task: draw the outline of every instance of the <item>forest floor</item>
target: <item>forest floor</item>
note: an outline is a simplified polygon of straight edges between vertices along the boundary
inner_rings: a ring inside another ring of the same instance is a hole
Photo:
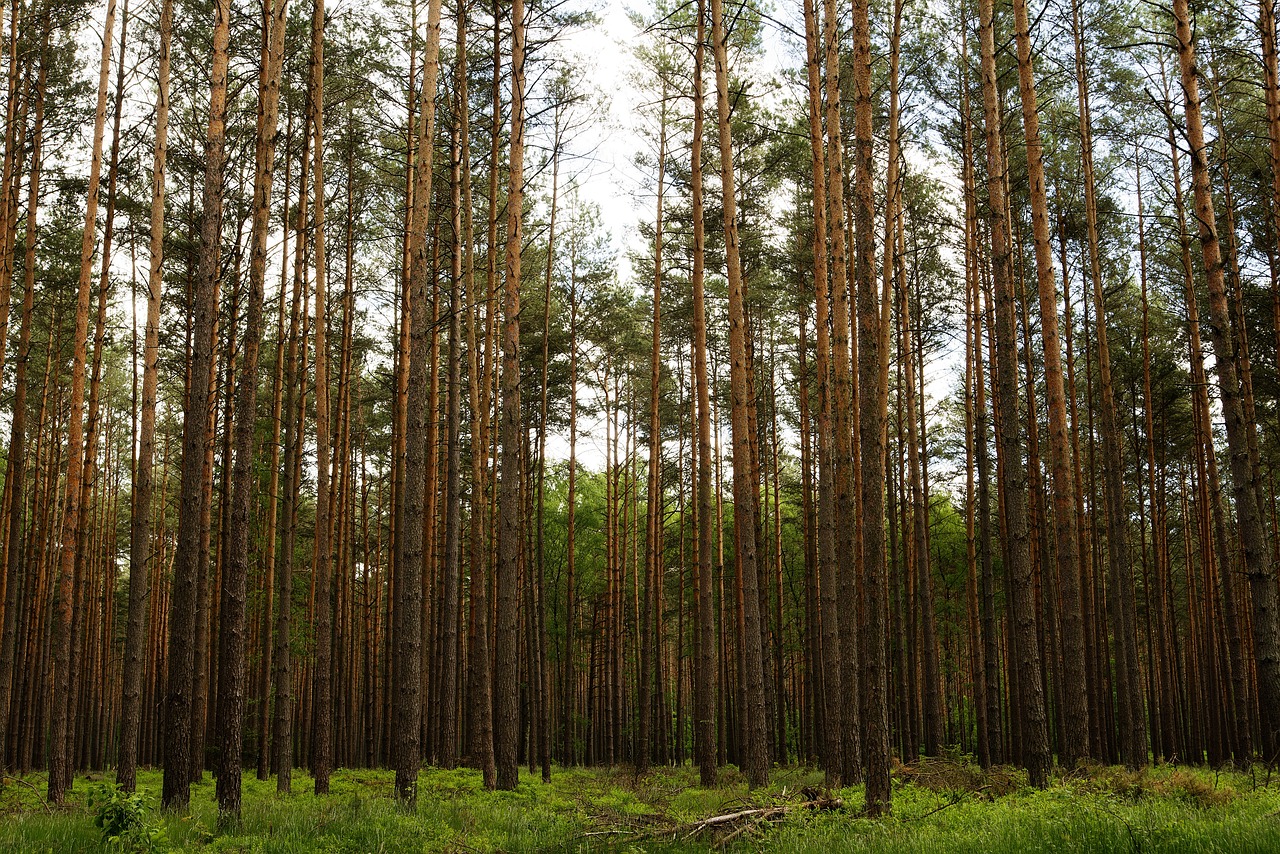
[[[750,792],[735,769],[722,769],[720,788],[700,789],[695,768],[660,768],[639,779],[625,769],[554,769],[550,784],[523,772],[516,792],[485,792],[478,772],[425,770],[420,779],[417,812],[406,814],[392,800],[393,774],[382,770],[344,770],[333,774],[331,795],[317,799],[307,774],[294,772],[294,795],[276,795],[274,782],[244,777],[244,818],[236,829],[217,830],[211,776],[193,787],[190,814],[170,815],[159,812],[160,771],[141,772],[138,799],[129,808],[143,830],[130,842],[107,846],[94,819],[104,814],[101,798],[112,789],[110,775],[80,776],[64,808],[54,811],[43,804],[43,776],[0,780],[0,852],[153,851],[216,852],[366,852],[705,851],[712,850],[798,852],[864,851],[909,852],[1139,851],[1144,852],[1280,852],[1280,777],[1260,768],[1245,773],[1159,766],[1137,772],[1096,766],[1059,778],[1043,792],[1027,787],[1024,773],[1004,767],[985,772],[965,762],[942,760],[895,767],[892,817],[874,820],[862,816],[861,786],[832,793],[821,792],[822,774],[809,768],[775,768],[769,787]]]

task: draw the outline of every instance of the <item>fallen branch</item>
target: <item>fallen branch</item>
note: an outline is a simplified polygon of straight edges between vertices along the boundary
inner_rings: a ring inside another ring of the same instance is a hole
[[[713,816],[672,829],[672,838],[682,837],[685,841],[707,833],[726,832],[718,843],[722,845],[763,825],[779,820],[792,811],[805,809],[818,810],[841,809],[844,803],[839,798],[816,798],[800,802],[745,809]]]
[[[0,782],[15,782],[31,791],[36,797],[38,804],[45,810],[46,814],[52,814],[52,809],[37,789],[29,782],[18,777],[4,776],[0,778]]]

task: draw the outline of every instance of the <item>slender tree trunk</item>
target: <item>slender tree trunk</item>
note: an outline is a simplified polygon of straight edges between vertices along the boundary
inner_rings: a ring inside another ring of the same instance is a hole
[[[456,98],[451,147],[452,226],[454,233],[451,266],[448,393],[446,423],[445,531],[441,604],[439,723],[438,761],[443,768],[454,768],[457,760],[457,670],[459,590],[461,579],[461,385],[461,320],[464,307],[462,299],[464,276],[470,278],[470,212],[463,213],[463,168],[470,169],[463,151],[468,132],[467,57],[467,5],[459,1],[457,11],[457,32],[455,76]]]
[[[116,4],[114,0],[108,0],[105,17],[85,218],[81,249],[72,356],[70,407],[67,428],[67,467],[61,536],[61,548],[56,575],[51,642],[53,675],[53,708],[50,716],[48,798],[53,804],[61,804],[71,784],[72,766],[68,736],[73,726],[69,701],[77,675],[72,673],[73,655],[73,598],[76,594],[75,573],[81,524],[81,485],[83,477],[84,429],[84,403],[90,298],[108,85]]]
[[[1250,583],[1253,607],[1252,622],[1264,756],[1272,760],[1280,750],[1280,597],[1267,546],[1267,538],[1250,459],[1248,433],[1257,427],[1245,422],[1238,375],[1232,354],[1234,350],[1220,245],[1218,239],[1200,101],[1192,22],[1187,0],[1174,0],[1172,8],[1184,101],[1187,140],[1190,150],[1194,201],[1209,298],[1210,332],[1217,356],[1215,360],[1228,443],[1228,450],[1245,573]]]
[[[440,38],[440,0],[431,0],[428,9],[428,36],[423,62],[424,71],[413,195],[409,286],[410,335],[405,468],[401,506],[404,522],[397,539],[394,615],[393,762],[396,772],[396,796],[404,808],[411,810],[416,802],[416,783],[421,760],[422,682],[421,676],[423,539],[426,522],[422,516],[427,475],[425,468],[427,419],[435,417],[427,408],[428,335],[432,335],[428,287],[431,276],[427,235],[436,118],[435,109]]]
[[[296,512],[300,448],[301,418],[297,413],[305,409],[305,391],[298,388],[301,365],[305,363],[305,346],[299,347],[307,297],[304,277],[308,186],[309,119],[304,119],[303,144],[297,205],[289,336],[285,362],[285,416],[283,501],[281,511],[284,528],[276,571],[276,608],[274,650],[275,703],[273,733],[278,793],[290,792],[293,757],[293,682],[291,652],[294,547],[296,535]],[[288,187],[288,171],[286,167],[286,191]]]
[[[807,0],[805,6],[810,143],[812,155],[814,237],[813,242],[816,340],[815,365],[819,403],[818,418],[818,526],[819,618],[821,622],[822,717],[823,721],[822,761],[828,786],[839,786],[844,771],[842,665],[836,591],[837,583],[834,506],[834,454],[831,411],[830,322],[827,241],[826,169],[822,125],[821,67],[817,18],[813,0]]]
[[[1102,288],[1101,262],[1098,244],[1097,214],[1086,62],[1078,7],[1073,12],[1073,33],[1075,37],[1076,67],[1090,269],[1094,295],[1096,335],[1098,350],[1103,444],[1105,451],[1105,484],[1108,551],[1111,588],[1109,602],[1115,610],[1113,631],[1118,648],[1116,662],[1117,694],[1120,706],[1120,736],[1121,758],[1129,767],[1139,767],[1147,763],[1147,739],[1141,692],[1136,631],[1136,605],[1127,539],[1128,535],[1123,484],[1124,476],[1123,446],[1113,390]],[[1022,14],[1024,30],[1026,14],[1024,7]],[[1025,50],[1029,60],[1029,43]],[[1047,255],[1047,222],[1045,239]]]
[[[220,819],[233,822],[239,819],[241,804],[241,778],[242,726],[245,697],[246,591],[249,566],[249,514],[253,475],[254,435],[258,381],[258,360],[262,334],[270,207],[275,159],[286,0],[271,0],[264,17],[265,34],[261,56],[255,148],[255,167],[250,248],[250,277],[235,422],[233,439],[234,455],[231,465],[232,503],[227,557],[223,575],[220,611],[217,715],[215,725],[218,748],[217,798]]]
[[[862,751],[866,769],[866,809],[871,816],[886,814],[890,807],[890,760],[887,688],[886,616],[887,592],[884,531],[885,433],[887,418],[888,319],[888,294],[882,295],[878,305],[875,291],[873,225],[874,220],[871,61],[869,5],[865,0],[853,0],[854,178],[855,283],[857,295],[860,411],[859,423],[861,456],[862,596],[858,616],[862,627],[860,656],[861,664]]]
[[[523,0],[512,0],[511,123],[507,212],[506,271],[504,293],[504,324],[501,379],[501,463],[498,482],[499,513],[498,517],[494,688],[496,692],[494,746],[498,789],[514,789],[518,779],[519,705],[518,658],[518,582],[520,551],[520,422],[519,329],[523,187],[525,52],[526,37]]]
[[[755,485],[750,476],[752,469],[747,407],[749,395],[746,336],[745,291],[739,253],[737,207],[729,107],[727,42],[722,0],[711,0],[712,38],[715,65],[723,210],[729,289],[729,329],[731,361],[731,417],[734,477],[733,481],[736,546],[744,629],[739,641],[744,648],[744,736],[741,764],[752,787],[768,784],[767,724],[764,692],[756,550]]]
[[[1050,761],[1028,533],[1026,470],[1022,463],[1022,442],[1019,423],[1017,335],[1008,226],[1006,179],[1000,128],[1001,112],[996,72],[993,9],[992,0],[980,0],[980,27],[984,119],[987,147],[992,273],[996,304],[996,392],[999,409],[998,434],[1003,460],[1003,499],[1009,563],[1005,566],[1013,596],[1009,610],[1015,626],[1015,672],[1018,679],[1023,753],[1032,786],[1047,786]]]
[[[717,776],[717,760],[715,743],[717,676],[715,652],[712,558],[713,486],[711,472],[711,413],[707,353],[707,324],[705,290],[705,231],[703,189],[703,91],[706,20],[705,0],[697,0],[697,17],[694,54],[693,89],[693,131],[691,145],[691,195],[693,234],[693,256],[692,279],[694,339],[694,376],[698,423],[697,519],[698,529],[696,656],[694,727],[696,760],[699,764],[701,785],[714,788]]]
[[[142,685],[148,641],[148,612],[151,595],[150,574],[153,549],[151,521],[154,468],[156,397],[158,385],[159,324],[163,281],[165,184],[170,80],[170,55],[173,12],[171,0],[161,3],[159,28],[158,79],[150,220],[148,295],[144,337],[143,376],[137,452],[132,480],[129,598],[122,680],[122,721],[116,779],[123,792],[135,790],[142,712]],[[15,420],[23,408],[15,402]]]
[[[1072,473],[1069,454],[1067,418],[1058,321],[1056,278],[1050,242],[1047,195],[1026,0],[1015,0],[1015,38],[1017,46],[1019,87],[1028,162],[1028,178],[1045,369],[1045,382],[1050,448],[1056,562],[1061,593],[1063,670],[1062,711],[1063,720],[1062,765],[1070,767],[1087,754],[1089,718],[1085,692],[1077,689],[1086,683],[1080,586],[1080,570]]]
[[[660,120],[657,186],[657,208],[654,241],[654,270],[650,364],[648,478],[646,501],[646,548],[643,610],[641,619],[639,661],[638,741],[635,759],[637,774],[649,771],[651,748],[653,676],[658,652],[654,624],[658,600],[659,567],[662,532],[661,515],[661,448],[659,398],[659,387],[661,360],[661,301],[663,270],[663,211],[667,140],[667,91],[664,83],[660,106]]]
[[[332,524],[330,516],[330,488],[331,444],[327,343],[327,269],[325,223],[324,126],[324,0],[315,0],[313,12],[311,76],[310,80],[313,142],[313,245],[315,272],[314,369],[317,455],[317,489],[315,527],[315,658],[312,709],[312,766],[315,794],[327,794],[333,759],[332,634]]]
[[[7,767],[6,761],[16,659],[20,586],[29,559],[21,546],[23,510],[26,502],[23,492],[26,469],[27,370],[30,357],[35,285],[35,252],[38,233],[38,212],[47,81],[47,59],[49,28],[47,18],[43,23],[31,145],[27,213],[25,230],[23,298],[19,332],[10,438],[5,480],[3,572],[4,576],[3,621],[0,630],[0,767]],[[35,592],[27,585],[22,585],[27,599]],[[136,717],[134,713],[135,725],[132,756],[136,751]],[[128,652],[135,648],[126,644],[126,669],[129,663]],[[127,689],[130,674],[126,672],[124,680]]]

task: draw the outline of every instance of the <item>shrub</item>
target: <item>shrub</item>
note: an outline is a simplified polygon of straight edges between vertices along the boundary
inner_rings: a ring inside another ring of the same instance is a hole
[[[100,829],[104,846],[118,850],[143,854],[167,851],[169,847],[165,828],[142,794],[136,793],[127,793],[112,784],[104,784],[95,788],[89,801],[95,810],[94,825]]]

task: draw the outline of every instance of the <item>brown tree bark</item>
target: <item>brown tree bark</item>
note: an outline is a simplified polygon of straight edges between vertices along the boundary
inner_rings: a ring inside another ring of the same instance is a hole
[[[158,382],[159,329],[163,277],[165,186],[169,101],[171,36],[173,15],[172,0],[166,0],[161,4],[158,55],[158,79],[150,220],[148,295],[143,362],[143,377],[137,459],[134,469],[131,523],[129,606],[126,631],[121,740],[117,768],[117,782],[126,793],[135,789],[139,733],[142,712],[141,699],[144,654],[147,641],[147,625],[151,562],[153,549],[151,524],[155,436],[156,398]]]
[[[1058,320],[1056,277],[1050,242],[1047,193],[1026,0],[1014,0],[1019,83],[1027,161],[1031,213],[1045,370],[1044,375],[1049,432],[1056,563],[1061,594],[1063,681],[1061,689],[1063,735],[1061,763],[1072,768],[1088,752],[1088,708],[1082,687],[1086,684],[1077,525],[1069,451],[1067,417]]]
[[[431,193],[436,113],[435,108],[440,38],[440,0],[431,0],[428,10],[428,36],[423,60],[424,78],[421,92],[420,121],[415,168],[410,235],[409,309],[410,313],[410,352],[408,358],[408,397],[406,412],[406,449],[401,507],[404,524],[397,537],[394,623],[393,745],[392,763],[396,770],[396,797],[409,810],[416,804],[416,785],[421,758],[422,684],[421,658],[422,642],[422,586],[424,525],[413,520],[422,520],[427,473],[425,468],[427,420],[435,415],[428,412],[426,396],[431,307],[426,297],[431,276],[427,229]]]
[[[207,488],[204,469],[206,452],[209,442],[207,417],[211,370],[214,360],[213,330],[216,319],[216,282],[218,267],[224,164],[230,0],[219,0],[215,8],[208,128],[198,263],[192,294],[192,346],[189,384],[184,412],[182,473],[179,500],[179,525],[169,617],[168,682],[166,701],[165,769],[162,802],[166,808],[184,809],[190,799],[192,672],[195,661],[196,577],[201,570],[200,556],[202,492]]]
[[[711,472],[711,413],[707,350],[707,325],[705,291],[705,230],[703,188],[703,91],[706,26],[705,0],[698,0],[694,53],[690,184],[693,232],[693,257],[692,280],[694,339],[694,379],[697,402],[697,516],[698,532],[696,655],[694,714],[695,758],[699,766],[701,784],[705,787],[716,786],[717,762],[715,740],[717,679],[712,572],[713,486]]]
[[[488,553],[488,502],[487,498],[492,358],[496,311],[498,184],[499,169],[490,169],[487,212],[485,292],[481,300],[473,287],[469,348],[469,373],[475,379],[471,384],[470,397],[472,440],[472,470],[470,528],[470,616],[468,628],[468,674],[467,679],[470,764],[482,770],[485,787],[492,790],[496,785],[493,733],[492,670],[489,648]],[[494,0],[492,103],[490,134],[490,163],[498,163],[501,101],[500,97],[501,39],[497,0]],[[482,354],[480,305],[489,306],[484,317]]]
[[[108,84],[116,7],[115,0],[108,0],[105,17],[84,228],[81,246],[71,373],[70,409],[67,427],[67,469],[61,534],[62,546],[57,566],[51,640],[53,685],[53,706],[50,716],[48,798],[53,804],[61,804],[71,784],[72,766],[68,736],[72,729],[69,700],[76,675],[72,673],[73,614],[74,578],[81,520],[81,488],[83,476],[84,416],[88,326],[92,275]]]
[[[38,63],[28,185],[27,219],[25,228],[23,298],[19,329],[11,428],[5,479],[3,573],[3,621],[0,630],[0,767],[7,767],[6,761],[17,649],[19,597],[23,571],[29,560],[22,547],[23,531],[22,521],[26,498],[23,494],[26,471],[27,370],[30,357],[35,285],[35,252],[38,235],[38,215],[47,78],[48,22],[45,18]],[[22,585],[28,598],[32,593],[28,585]],[[136,751],[136,729],[133,743]]]
[[[511,117],[502,347],[500,432],[501,458],[498,481],[497,559],[494,688],[496,696],[494,723],[494,749],[498,789],[514,789],[518,780],[519,707],[518,661],[518,581],[520,550],[520,440],[519,325],[522,239],[525,57],[526,37],[523,0],[512,0]]]
[[[647,773],[651,763],[653,712],[653,684],[657,650],[657,640],[654,624],[658,601],[659,568],[662,532],[661,513],[661,447],[659,397],[661,358],[661,300],[663,273],[663,210],[666,170],[668,122],[668,99],[664,80],[660,101],[656,215],[654,238],[654,268],[650,359],[648,460],[647,469],[645,561],[643,605],[639,635],[638,737],[634,762],[638,774]]]
[[[1002,497],[1005,511],[1006,551],[1009,561],[1005,568],[1013,595],[1009,610],[1014,626],[1014,669],[1018,682],[1020,706],[1016,709],[1021,724],[1023,756],[1032,786],[1047,786],[1050,759],[1029,545],[1026,470],[1022,463],[1022,442],[1019,422],[1017,337],[1007,207],[1006,175],[1000,128],[1001,112],[996,71],[993,8],[992,0],[980,0],[981,61],[987,158],[992,275],[996,307],[995,329],[996,391],[999,414],[997,431],[1003,459]]]
[[[741,763],[751,786],[767,785],[769,769],[761,639],[756,544],[755,485],[750,476],[752,470],[747,408],[749,393],[747,373],[745,293],[739,252],[737,210],[730,118],[727,43],[722,0],[711,0],[712,40],[715,65],[723,210],[729,289],[729,318],[734,515],[743,633],[738,642],[744,647],[744,697]]]
[[[834,454],[831,410],[830,325],[825,148],[823,140],[821,70],[817,16],[813,0],[805,0],[809,129],[812,164],[814,237],[813,244],[816,326],[815,366],[819,404],[817,424],[818,442],[818,521],[817,526],[818,588],[822,684],[822,761],[827,785],[839,786],[844,771],[842,665],[839,628],[840,616],[836,601],[836,562],[834,492]]]
[[[455,111],[451,142],[452,227],[454,234],[451,263],[448,394],[446,420],[446,459],[444,549],[442,564],[440,638],[439,744],[436,757],[443,768],[453,768],[457,761],[458,612],[461,577],[461,409],[462,318],[464,285],[470,292],[471,264],[471,208],[463,209],[463,174],[470,169],[466,148],[469,131],[467,79],[467,4],[460,1],[457,5],[457,32],[455,70]]]
[[[862,594],[858,615],[862,627],[860,650],[862,751],[866,769],[866,808],[871,816],[883,815],[890,810],[890,760],[887,688],[886,616],[887,598],[884,529],[885,444],[888,380],[888,293],[877,299],[875,291],[873,160],[870,20],[867,0],[853,0],[853,79],[855,124],[854,177],[855,285],[857,290],[860,412],[859,421],[861,458]]]
[[[1198,73],[1188,0],[1174,0],[1172,8],[1186,123],[1186,136],[1190,151],[1194,201],[1209,298],[1210,334],[1217,356],[1215,362],[1227,435],[1233,490],[1245,572],[1250,584],[1253,608],[1252,623],[1262,738],[1261,747],[1266,758],[1274,758],[1280,750],[1280,596],[1270,562],[1265,527],[1257,501],[1258,492],[1250,459],[1248,433],[1257,427],[1245,422],[1239,381],[1233,357],[1233,339],[1227,302],[1221,250],[1218,239],[1199,93]]]
[[[270,206],[274,171],[287,0],[271,0],[264,10],[264,35],[260,61],[258,103],[255,140],[255,163],[250,251],[249,290],[247,302],[235,424],[233,430],[234,457],[231,462],[231,512],[228,551],[223,574],[220,611],[217,712],[215,726],[218,748],[217,801],[221,821],[238,821],[242,797],[240,792],[243,711],[245,699],[245,616],[249,555],[250,496],[253,485],[254,434],[258,383],[258,361],[262,332]],[[264,632],[263,648],[270,648]]]
[[[315,795],[327,794],[333,759],[332,634],[332,539],[333,533],[330,513],[331,419],[327,345],[327,268],[325,222],[324,127],[324,0],[315,0],[313,8],[311,76],[309,81],[313,139],[312,144],[314,285],[315,291],[314,362],[317,460],[317,489],[315,527],[315,608],[314,627],[316,647],[312,708],[312,766]]]
[[[1113,632],[1118,648],[1116,658],[1116,687],[1120,711],[1120,747],[1122,760],[1132,768],[1147,764],[1147,736],[1141,689],[1136,630],[1136,600],[1129,557],[1127,515],[1125,511],[1123,445],[1112,384],[1110,355],[1106,327],[1106,314],[1102,289],[1101,260],[1098,242],[1097,211],[1086,61],[1078,8],[1073,11],[1073,33],[1075,37],[1076,69],[1088,244],[1095,309],[1095,332],[1099,364],[1102,436],[1105,456],[1104,467],[1110,590],[1108,603],[1113,609]]]

